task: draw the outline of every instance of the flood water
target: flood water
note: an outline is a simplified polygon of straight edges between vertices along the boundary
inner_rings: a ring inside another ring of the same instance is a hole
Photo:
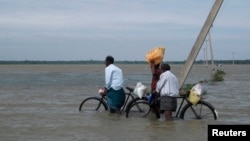
[[[99,141],[137,141],[141,140],[146,141],[159,141],[163,140],[174,141],[178,141],[182,140],[189,141],[197,140],[202,141],[207,141],[207,130],[208,124],[250,124],[250,74],[250,65],[224,65],[220,68],[225,72],[224,81],[218,82],[213,82],[209,81],[205,85],[207,92],[206,97],[206,101],[210,102],[215,107],[219,114],[218,120],[184,120],[178,119],[171,121],[165,121],[163,117],[157,120],[152,114],[145,118],[126,118],[124,112],[122,115],[110,114],[107,112],[85,114],[78,111],[79,105],[83,99],[89,96],[97,95],[97,91],[99,87],[104,86],[104,65],[0,65],[0,141]],[[123,65],[117,64],[123,69],[125,80],[125,86],[134,87],[137,82],[141,82],[149,86],[151,77],[148,65]],[[211,71],[211,68],[203,65],[194,65],[191,70],[185,82],[188,83],[195,83],[204,79],[209,80]],[[179,77],[183,65],[171,65],[172,71]]]

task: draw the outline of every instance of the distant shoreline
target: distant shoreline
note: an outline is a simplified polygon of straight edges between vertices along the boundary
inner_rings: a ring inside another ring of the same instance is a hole
[[[39,61],[25,60],[23,61],[0,61],[0,64],[102,64],[104,63],[103,59],[102,61],[98,60],[91,60],[73,61]],[[214,60],[214,64],[250,64],[250,59],[246,60]],[[147,62],[145,61],[115,61],[116,64],[147,64]],[[185,61],[163,61],[171,64],[185,64]],[[205,64],[203,60],[198,60],[200,61],[195,61],[194,64]],[[206,62],[209,64],[211,64],[211,61]]]

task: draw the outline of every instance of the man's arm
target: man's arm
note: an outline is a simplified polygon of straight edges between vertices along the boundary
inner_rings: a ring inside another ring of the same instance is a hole
[[[111,82],[111,71],[110,70],[106,68],[105,71],[105,86],[108,90],[110,88]]]

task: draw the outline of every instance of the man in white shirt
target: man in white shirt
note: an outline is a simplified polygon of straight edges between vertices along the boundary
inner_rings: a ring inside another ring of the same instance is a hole
[[[177,105],[177,100],[175,96],[178,96],[179,94],[179,85],[177,77],[170,71],[170,67],[169,64],[161,64],[161,68],[160,66],[162,72],[160,76],[160,78],[157,83],[156,91],[159,93],[160,93],[160,110],[164,112],[166,120],[172,120],[172,112],[175,111],[176,111]]]
[[[114,64],[114,58],[111,56],[107,56],[105,62],[106,66],[105,71],[105,87],[107,90],[107,101],[110,108],[110,112],[113,113],[120,113],[120,108],[124,105],[125,99],[125,93],[123,87],[124,81],[123,77],[123,73],[121,69],[115,65]]]

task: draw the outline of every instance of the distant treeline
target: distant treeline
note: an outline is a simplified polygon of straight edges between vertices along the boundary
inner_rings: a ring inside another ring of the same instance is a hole
[[[104,61],[95,60],[91,60],[73,61],[39,61],[25,60],[23,61],[0,61],[0,64],[104,64]],[[214,64],[250,64],[250,60],[214,60]],[[145,61],[115,61],[116,64],[147,64],[147,62]],[[170,64],[183,64],[186,62],[184,61],[164,61]],[[198,60],[200,61],[195,61],[194,64],[204,64],[204,61],[202,60]],[[211,61],[208,61],[208,64],[211,64]]]

